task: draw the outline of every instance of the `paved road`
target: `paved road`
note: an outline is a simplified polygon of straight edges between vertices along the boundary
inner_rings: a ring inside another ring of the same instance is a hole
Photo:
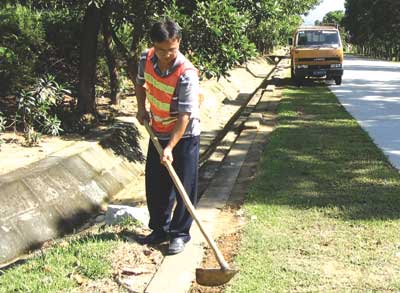
[[[330,88],[349,112],[369,134],[374,141],[384,152],[388,157],[393,166],[400,170],[400,63],[380,61],[355,57],[351,57],[347,56],[344,66],[345,72],[343,78],[343,84],[340,86],[331,86]]]

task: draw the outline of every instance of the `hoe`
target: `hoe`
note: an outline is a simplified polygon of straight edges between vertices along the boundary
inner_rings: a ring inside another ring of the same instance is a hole
[[[201,232],[212,249],[220,267],[219,269],[212,269],[196,268],[196,280],[198,284],[205,286],[218,286],[229,282],[231,279],[238,271],[230,268],[228,264],[225,260],[221,252],[218,248],[214,240],[204,228],[196,214],[195,209],[191,202],[189,197],[186,192],[182,183],[175,171],[171,163],[167,162],[165,165],[186,207],[198,226]],[[147,121],[145,121],[145,127],[150,136],[150,137],[160,156],[161,156],[163,150]]]

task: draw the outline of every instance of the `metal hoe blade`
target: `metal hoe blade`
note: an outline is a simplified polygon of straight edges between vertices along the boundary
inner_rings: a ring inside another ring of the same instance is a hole
[[[238,272],[238,270],[230,269],[207,269],[197,268],[196,271],[196,279],[197,283],[203,286],[219,286],[224,284],[230,281],[234,275]]]

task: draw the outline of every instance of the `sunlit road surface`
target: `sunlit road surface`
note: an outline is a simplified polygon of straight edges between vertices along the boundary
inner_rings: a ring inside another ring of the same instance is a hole
[[[380,147],[389,159],[393,166],[400,170],[400,63],[394,62],[377,61],[363,58],[346,56],[344,67],[344,71],[343,82],[341,86],[330,85],[331,91],[336,95],[342,104],[353,117],[358,120],[359,124],[367,131],[378,147]]]

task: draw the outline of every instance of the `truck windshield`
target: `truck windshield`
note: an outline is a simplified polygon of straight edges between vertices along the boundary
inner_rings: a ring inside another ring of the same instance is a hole
[[[313,31],[311,30],[307,30],[305,31],[299,31],[297,37],[297,46],[322,46],[339,47],[340,45],[339,35],[337,31],[321,30],[317,30]]]

